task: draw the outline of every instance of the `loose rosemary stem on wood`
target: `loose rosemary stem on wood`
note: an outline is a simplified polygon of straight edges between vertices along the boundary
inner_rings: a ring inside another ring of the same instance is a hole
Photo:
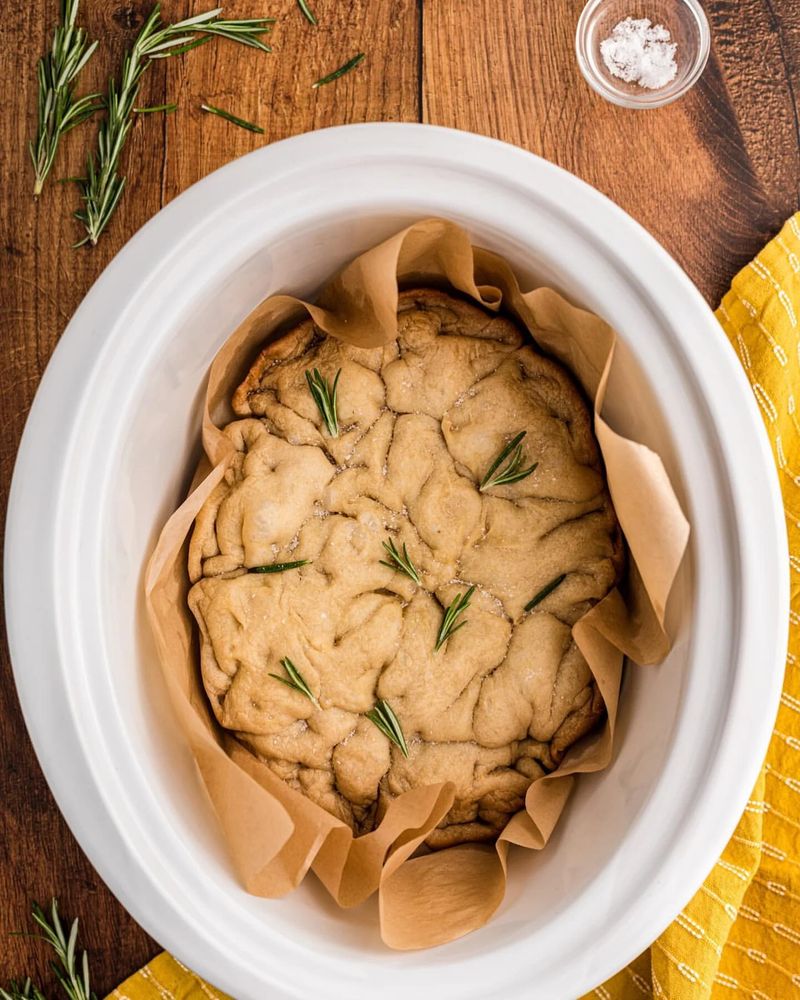
[[[317,19],[307,4],[306,0],[297,0],[298,7],[309,22],[313,25],[317,25]]]
[[[260,126],[239,117],[226,110],[204,102],[200,107],[204,111],[224,119],[233,124],[244,129],[255,133],[264,134],[265,130]]]
[[[151,59],[164,58],[180,54],[207,42],[215,37],[224,38],[267,52],[269,48],[260,38],[269,31],[274,19],[262,18],[239,20],[224,20],[219,17],[223,8],[216,8],[173,24],[164,24],[161,19],[160,4],[156,4],[140,30],[132,47],[125,55],[119,79],[110,79],[105,101],[106,115],[100,126],[96,152],[87,157],[86,176],[77,180],[84,206],[74,214],[83,225],[86,234],[76,245],[95,244],[111,219],[124,189],[125,179],[119,172],[120,160],[131,125],[133,112],[142,77]]]
[[[136,114],[146,114],[160,112],[170,113],[176,111],[178,106],[175,102],[163,103],[165,104],[142,107],[134,107],[132,111]]]
[[[349,60],[344,64],[329,74],[319,79],[312,84],[312,88],[316,89],[332,82],[349,72],[357,66],[366,58],[365,53],[360,52]]]
[[[37,903],[33,903],[32,916],[40,932],[38,936],[52,948],[56,959],[52,964],[52,968],[66,996],[71,1000],[97,1000],[95,993],[91,991],[87,952],[83,952],[79,962],[77,954],[78,919],[73,921],[67,934],[62,924],[58,910],[57,900],[52,898],[48,915]],[[12,982],[8,991],[0,989],[0,1000],[46,1000],[40,990],[27,978],[23,984]]]
[[[85,30],[77,26],[79,0],[63,0],[61,7],[61,23],[55,28],[49,52],[39,60],[37,67],[38,87],[38,113],[36,137],[28,143],[35,176],[33,195],[37,198],[53,165],[61,138],[103,106],[98,93],[91,93],[76,99],[74,92],[77,77],[96,49],[97,40],[89,44]]]
[[[25,982],[19,982],[15,980],[11,980],[8,985],[8,990],[0,988],[0,1000],[47,1000],[43,993],[32,982],[30,978],[26,978]]]

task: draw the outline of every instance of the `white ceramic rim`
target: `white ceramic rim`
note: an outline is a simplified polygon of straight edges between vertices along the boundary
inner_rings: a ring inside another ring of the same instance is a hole
[[[642,90],[641,95],[627,95],[611,87],[596,70],[590,57],[587,39],[591,19],[606,0],[588,0],[578,20],[575,37],[575,49],[577,61],[583,77],[593,90],[611,103],[633,110],[648,110],[666,106],[685,96],[695,85],[704,71],[711,52],[711,31],[706,12],[698,0],[674,0],[685,5],[697,22],[700,35],[700,43],[692,68],[680,88],[662,95],[657,91]]]
[[[529,189],[532,195],[570,192],[565,210],[588,232],[615,232],[610,257],[626,272],[635,264],[631,280],[670,305],[673,327],[688,331],[680,345],[698,379],[717,427],[723,413],[729,433],[719,444],[730,473],[731,504],[741,543],[740,607],[767,604],[772,616],[741,616],[736,662],[759,665],[737,671],[705,794],[685,821],[680,845],[667,852],[649,888],[649,903],[636,926],[622,934],[613,920],[596,929],[608,962],[596,964],[580,992],[590,989],[638,955],[676,915],[713,867],[743,811],[765,755],[781,691],[788,625],[789,592],[785,524],[773,459],[749,385],[717,322],[690,281],[668,254],[624,212],[583,182],[522,150],[484,137],[416,124],[373,124],[335,128],[299,136],[260,150],[222,168],[181,195],[138,232],[98,279],[71,321],[41,382],[20,447],[9,504],[5,564],[7,622],[15,677],[26,722],[45,775],[73,832],[108,886],[149,933],[203,975],[236,997],[248,992],[244,976],[184,899],[169,895],[165,873],[143,868],[136,830],[122,828],[85,748],[91,730],[101,728],[95,715],[82,713],[64,679],[76,650],[58,595],[76,569],[58,564],[58,527],[78,408],[73,405],[89,377],[86,348],[97,334],[98,318],[118,316],[167,257],[213,225],[214,213],[234,191],[238,199],[291,172],[295,164],[373,155],[429,157],[432,162],[479,163],[481,171]],[[306,996],[313,986],[297,953],[296,981],[289,985],[265,968],[277,996]],[[386,996],[398,997],[389,981]]]

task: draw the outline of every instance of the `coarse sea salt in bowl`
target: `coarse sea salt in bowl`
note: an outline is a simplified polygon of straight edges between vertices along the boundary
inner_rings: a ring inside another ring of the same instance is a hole
[[[705,68],[710,52],[710,29],[706,15],[698,0],[589,0],[579,19],[576,32],[576,53],[580,69],[590,86],[609,101],[628,108],[643,109],[661,107],[682,97],[697,81]]]
[[[373,124],[325,130],[270,145],[221,169],[173,201],[133,238],[102,275],[70,323],[45,374],[25,431],[11,491],[6,540],[6,615],[16,682],[27,724],[48,781],[74,833],[102,877],[142,926],[186,964],[238,1000],[373,999],[404,1000],[413,995],[454,1000],[575,1000],[639,954],[680,911],[714,865],[741,815],[765,754],[781,690],[788,618],[786,535],[774,463],[749,384],[713,315],[685,274],[645,231],[599,193],[563,171],[519,149],[479,136],[414,124]],[[379,940],[376,899],[352,910],[338,910],[312,876],[283,900],[249,896],[238,882],[187,745],[177,735],[143,607],[142,570],[164,522],[184,497],[200,451],[200,406],[209,365],[219,346],[262,299],[282,290],[309,298],[341,265],[410,223],[432,215],[449,218],[467,228],[474,243],[499,252],[514,267],[524,289],[545,283],[607,319],[618,331],[617,357],[603,414],[613,427],[659,452],[692,526],[691,546],[669,603],[671,653],[658,667],[629,667],[623,684],[614,761],[603,773],[583,775],[545,851],[511,851],[508,892],[492,921],[470,936],[427,951],[391,952]]]

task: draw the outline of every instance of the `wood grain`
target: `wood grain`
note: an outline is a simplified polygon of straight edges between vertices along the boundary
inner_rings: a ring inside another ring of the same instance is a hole
[[[499,17],[497,0],[473,0],[468,4],[454,4],[448,0],[425,0],[423,22],[425,121],[487,134],[523,146],[581,176],[615,200],[657,237],[685,268],[711,304],[717,303],[735,270],[752,257],[798,203],[800,168],[796,101],[800,90],[800,5],[769,0],[715,0],[707,5],[715,40],[710,63],[699,85],[680,102],[654,111],[630,111],[609,104],[585,85],[573,54],[575,24],[583,4],[578,0],[505,0]]]
[[[119,211],[96,250],[73,251],[75,192],[70,185],[49,184],[38,204],[30,198],[31,177],[24,146],[35,114],[34,66],[50,39],[57,0],[37,0],[5,7],[0,23],[0,78],[10,109],[0,119],[0,253],[4,279],[0,285],[0,502],[4,511],[17,444],[36,386],[61,332],[82,297],[123,243],[162,205],[216,167],[264,143],[311,129],[353,121],[420,120],[476,131],[514,142],[573,171],[619,202],[676,256],[713,305],[735,272],[798,206],[800,179],[800,5],[794,0],[707,0],[715,38],[712,59],[700,84],[679,104],[654,112],[629,112],[606,104],[583,83],[573,56],[573,36],[581,0],[310,0],[321,24],[315,29],[300,16],[294,0],[229,0],[229,16],[274,15],[273,53],[265,56],[222,41],[149,69],[141,103],[177,100],[180,109],[172,116],[150,115],[136,121],[125,156],[128,187]],[[30,899],[59,894],[65,912],[80,914],[99,996],[153,954],[158,948],[112,898],[70,835],[44,783],[20,717],[4,641],[0,658],[0,886],[0,980],[29,971],[48,983],[45,955],[37,941],[1,937],[24,924]],[[103,44],[81,80],[87,90],[103,82],[150,9],[150,1],[83,0],[81,20]],[[67,137],[55,176],[79,173],[92,124]],[[266,137],[253,135],[198,111],[205,99],[264,126]],[[367,52],[366,63],[334,85],[313,91],[310,84],[358,51]],[[211,3],[172,0],[163,6],[170,21],[209,7]]]
[[[117,215],[95,250],[70,250],[80,232],[70,214],[77,204],[72,187],[50,183],[37,205],[29,196],[32,182],[25,145],[35,113],[34,67],[51,34],[57,3],[14,4],[0,18],[0,78],[15,108],[0,119],[0,157],[5,168],[0,207],[0,251],[5,273],[0,289],[2,325],[0,379],[0,500],[4,512],[18,441],[35,389],[56,342],[83,295],[124,242],[167,201],[214,168],[266,141],[198,110],[204,98],[263,124],[269,141],[314,128],[351,121],[419,118],[417,0],[348,3],[320,0],[313,4],[321,25],[314,30],[299,13],[294,0],[272,0],[268,12],[277,18],[271,56],[216,41],[179,59],[159,62],[148,71],[140,104],[177,100],[181,108],[173,116],[149,115],[137,119],[126,153],[128,185]],[[66,913],[80,914],[98,996],[103,994],[159,950],[113,898],[81,852],[57,810],[38,767],[17,705],[4,638],[0,674],[0,811],[0,980],[28,973],[53,987],[44,949],[35,940],[4,935],[25,925],[31,899],[46,900],[56,892]],[[101,85],[151,8],[151,2],[121,3],[83,0],[80,19],[103,44],[81,80],[89,90]],[[56,177],[79,174],[91,126],[69,135],[56,168]],[[310,84],[360,50],[369,51],[369,62],[334,86],[311,91]],[[263,0],[233,1],[225,7],[230,16],[247,17],[266,13]],[[175,20],[213,5],[164,2],[165,19]]]
[[[418,120],[418,8],[416,0],[383,0],[379,3],[342,3],[338,0],[315,0],[312,6],[319,23],[315,28],[298,15],[296,0],[273,0],[269,10],[278,20],[270,41],[274,51],[270,56],[254,57],[232,44],[209,45],[192,54],[193,58],[167,61],[167,94],[180,108],[167,122],[164,192],[165,201],[231,159],[262,146],[265,139],[198,110],[204,100],[263,126],[271,142],[304,131],[352,122],[382,120]],[[313,90],[311,84],[362,51],[369,54],[363,65],[333,84]],[[253,16],[264,10],[263,0],[250,0],[236,5],[237,16]],[[201,3],[192,3],[183,10],[187,16],[206,7]]]

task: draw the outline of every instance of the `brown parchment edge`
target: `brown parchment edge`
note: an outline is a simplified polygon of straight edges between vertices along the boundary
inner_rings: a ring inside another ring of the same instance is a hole
[[[272,296],[260,304],[225,342],[211,365],[203,419],[203,444],[210,471],[166,523],[145,572],[146,602],[166,685],[180,727],[192,750],[241,882],[249,892],[274,899],[296,888],[311,868],[341,907],[357,905],[378,889],[381,938],[393,949],[431,948],[486,924],[504,896],[508,844],[540,850],[548,841],[578,773],[603,769],[611,759],[623,655],[640,664],[659,662],[670,648],[663,624],[667,600],[688,541],[689,527],[659,457],[646,447],[616,434],[600,415],[614,353],[615,333],[601,318],[572,306],[550,288],[522,292],[508,263],[496,254],[473,246],[466,231],[443,219],[424,219],[357,257],[327,284],[314,305],[287,295]],[[608,710],[604,729],[573,746],[557,771],[534,782],[528,790],[525,809],[511,819],[495,845],[465,845],[411,857],[453,804],[453,788],[449,783],[411,790],[392,802],[377,830],[355,839],[349,827],[291,788],[214,723],[201,682],[187,603],[186,543],[196,514],[226,469],[234,449],[220,429],[234,418],[229,401],[246,365],[268,338],[288,323],[310,316],[324,332],[357,346],[375,347],[396,338],[398,291],[413,281],[454,289],[493,311],[506,308],[546,352],[569,368],[594,404],[595,430],[606,467],[609,487],[631,559],[625,598],[617,588],[576,623],[572,632],[593,673]]]

